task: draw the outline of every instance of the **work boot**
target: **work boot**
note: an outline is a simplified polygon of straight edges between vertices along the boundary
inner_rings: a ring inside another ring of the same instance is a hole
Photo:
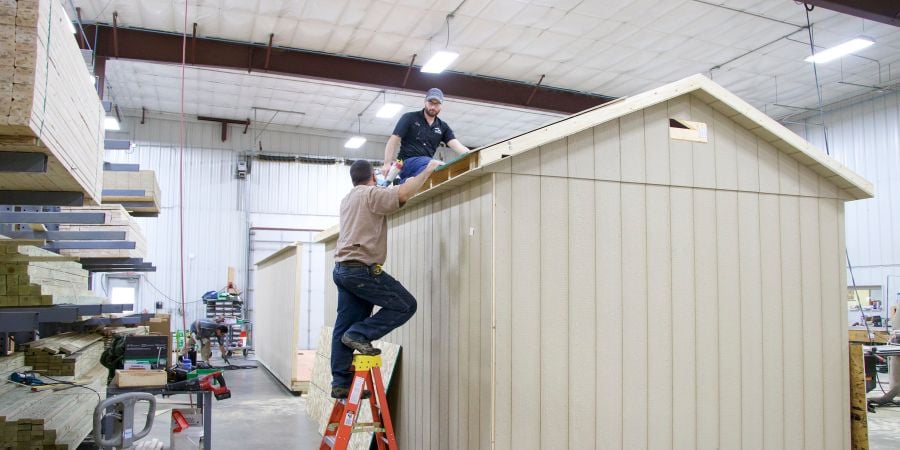
[[[364,338],[355,337],[348,332],[343,334],[341,340],[342,343],[363,355],[372,356],[381,354],[381,350],[372,346],[370,342]]]
[[[345,399],[348,397],[350,389],[347,387],[332,387],[331,397],[337,399]],[[371,394],[370,390],[363,390],[361,395],[361,399],[366,399],[370,398]]]

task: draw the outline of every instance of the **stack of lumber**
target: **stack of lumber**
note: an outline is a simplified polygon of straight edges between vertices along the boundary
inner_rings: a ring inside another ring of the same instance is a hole
[[[128,212],[159,213],[160,209],[159,205],[160,191],[154,170],[140,170],[138,171],[103,171],[103,186],[104,192],[102,198],[102,204],[122,204]],[[110,191],[134,191],[132,195],[111,194]]]
[[[107,370],[96,361],[95,364],[80,377],[53,377],[60,380],[74,383],[80,386],[66,386],[32,392],[30,388],[12,383],[0,384],[0,449],[12,449],[75,450],[92,429],[92,415],[100,396],[105,396],[105,386]],[[0,377],[6,381],[11,371],[23,372],[31,369],[25,363],[22,353],[0,358]]]
[[[107,327],[101,330],[103,345],[104,349],[109,348],[116,336],[141,335],[148,335],[148,326],[137,326],[135,327]]]
[[[101,197],[104,138],[103,118],[105,114],[74,36],[70,30],[70,23],[60,0],[0,0],[0,151],[39,152],[48,156],[48,167],[46,172],[4,174],[0,179],[0,190],[69,191],[83,192],[87,203],[99,203]]]
[[[75,212],[104,213],[106,216],[104,224],[60,224],[60,231],[126,231],[126,241],[133,241],[137,246],[133,249],[93,249],[61,250],[60,254],[80,257],[127,258],[146,258],[147,250],[147,243],[139,226],[134,219],[120,204],[77,207],[62,207],[60,212]]]
[[[70,376],[81,377],[87,374],[99,360],[104,348],[103,337],[98,334],[90,333],[86,334],[66,333],[30,342],[25,355],[25,363],[42,375],[57,376]]]
[[[45,306],[57,304],[99,304],[106,303],[106,299],[97,296],[87,289],[88,273],[78,262],[72,261],[70,257],[62,257],[52,252],[29,245],[22,245],[23,240],[0,239],[0,307],[33,306]]]

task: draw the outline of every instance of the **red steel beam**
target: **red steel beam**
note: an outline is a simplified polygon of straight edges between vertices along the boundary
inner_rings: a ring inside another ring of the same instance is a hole
[[[834,11],[870,20],[900,27],[900,2],[893,0],[804,0],[804,3],[820,7]]]
[[[417,71],[408,71],[408,65],[292,49],[272,48],[273,57],[269,62],[269,70],[265,69],[266,52],[252,52],[254,48],[264,49],[266,45],[244,43],[197,37],[193,42],[197,48],[194,65],[264,72],[333,80],[381,88],[415,90],[423,92],[432,87],[440,87],[446,95],[480,101],[565,113],[573,113],[611,101],[612,97],[578,92],[542,85],[536,93],[534,84],[451,72],[428,74]],[[118,27],[117,33],[119,58],[143,61],[180,64],[182,51],[181,35],[177,34]],[[96,52],[99,57],[113,55],[111,26],[97,25],[99,35]],[[534,92],[532,104],[525,103]]]

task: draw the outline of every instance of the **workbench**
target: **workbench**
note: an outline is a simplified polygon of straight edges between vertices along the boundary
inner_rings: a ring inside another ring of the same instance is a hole
[[[212,450],[211,428],[212,412],[212,391],[186,391],[170,390],[162,386],[156,387],[119,388],[113,381],[107,388],[107,397],[111,397],[116,395],[134,392],[142,392],[166,397],[176,395],[184,395],[196,396],[197,407],[202,410],[203,430],[203,450]],[[106,423],[106,418],[103,423],[104,433],[104,438],[109,438],[113,437],[105,434],[112,427]],[[107,447],[103,450],[113,450]]]

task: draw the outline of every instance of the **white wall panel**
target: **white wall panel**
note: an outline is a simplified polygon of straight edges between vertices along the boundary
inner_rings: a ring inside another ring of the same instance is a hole
[[[203,303],[198,301],[204,292],[224,288],[228,265],[237,268],[237,283],[242,290],[247,288],[248,258],[251,265],[266,256],[266,249],[260,248],[248,255],[248,226],[265,227],[300,230],[305,232],[276,240],[286,243],[308,239],[313,231],[323,229],[337,222],[338,206],[341,199],[351,187],[348,166],[341,163],[327,165],[253,160],[249,176],[242,180],[235,177],[236,164],[241,152],[258,147],[261,140],[264,151],[330,157],[354,157],[381,158],[382,143],[369,143],[356,155],[345,152],[342,137],[274,131],[259,132],[252,128],[244,135],[240,126],[229,126],[227,141],[221,142],[221,127],[215,123],[186,122],[183,159],[184,241],[184,291],[188,323],[203,314]],[[110,136],[133,141],[134,147],[128,151],[107,151],[105,161],[121,163],[139,163],[142,168],[156,171],[161,191],[161,212],[158,218],[137,218],[149,242],[148,260],[157,265],[157,272],[144,274],[149,285],[142,289],[137,309],[153,310],[154,301],[163,300],[174,313],[180,305],[181,279],[179,240],[179,155],[181,126],[178,121],[149,117],[142,126],[138,118],[127,117],[123,122],[123,131]],[[309,291],[310,301],[307,309],[321,315],[322,286]],[[323,274],[313,274],[312,280],[323,279]],[[272,243],[257,242],[254,246],[263,247]],[[311,345],[306,337],[300,336],[306,346]],[[321,271],[325,269],[316,265],[312,270]]]
[[[873,183],[875,187],[875,198],[846,203],[846,240],[857,286],[881,286],[886,293],[889,275],[892,295],[885,295],[893,305],[900,289],[900,267],[900,233],[896,233],[896,224],[900,222],[900,93],[894,92],[877,98],[826,113],[823,121],[828,127],[828,146],[832,156]],[[806,125],[791,124],[790,128],[820,148],[825,149],[823,128],[814,124],[822,122],[818,115],[808,119]],[[850,313],[852,317],[858,318],[858,313]]]

